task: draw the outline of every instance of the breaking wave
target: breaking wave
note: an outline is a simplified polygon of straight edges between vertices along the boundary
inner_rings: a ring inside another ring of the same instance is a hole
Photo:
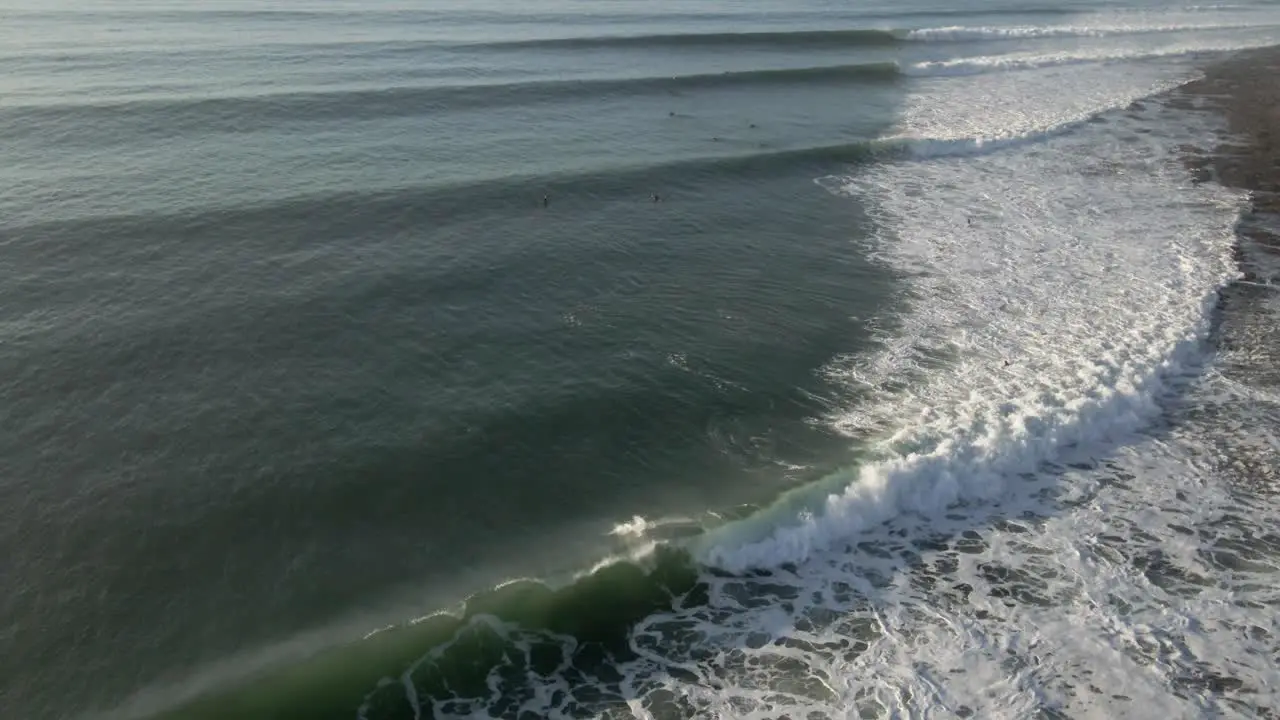
[[[997,40],[1014,40],[1052,38],[1087,38],[1152,34],[1166,34],[1224,30],[1255,29],[1260,26],[1254,24],[1174,24],[1168,25],[1030,26],[987,27],[953,26],[915,29],[903,32],[903,36],[906,40],[928,42],[959,42]]]
[[[1134,50],[1075,52],[987,56],[915,63],[902,71],[907,75],[926,77],[971,75],[998,72],[1028,70],[1073,65],[1139,61],[1172,58],[1205,56],[1247,49],[1258,45],[1210,46],[1164,48],[1150,51]]]

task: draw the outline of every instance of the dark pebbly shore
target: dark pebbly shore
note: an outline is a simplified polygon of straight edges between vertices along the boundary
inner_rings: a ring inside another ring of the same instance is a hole
[[[1215,468],[1228,483],[1235,501],[1220,520],[1238,530],[1235,540],[1259,568],[1269,568],[1273,579],[1280,568],[1280,531],[1266,520],[1280,498],[1280,166],[1280,46],[1240,53],[1206,69],[1204,77],[1172,92],[1172,99],[1188,111],[1221,112],[1227,129],[1215,148],[1185,148],[1187,161],[1201,182],[1215,182],[1248,192],[1248,204],[1236,226],[1235,257],[1241,276],[1221,290],[1215,332],[1217,356],[1206,386],[1216,389],[1175,414],[1175,422],[1184,421],[1216,450]],[[1268,688],[1252,686],[1225,670],[1212,691],[1247,717],[1278,718],[1274,695]],[[1280,654],[1280,634],[1274,633],[1274,625],[1256,636],[1258,658],[1267,664]]]
[[[1243,278],[1227,287],[1222,294],[1220,340],[1226,361],[1221,371],[1233,379],[1269,393],[1280,387],[1280,241],[1280,46],[1240,53],[1207,68],[1203,78],[1181,87],[1174,95],[1191,107],[1223,112],[1229,134],[1217,147],[1205,150],[1189,149],[1188,161],[1201,179],[1249,191],[1250,207],[1238,223],[1236,257]]]
[[[1236,259],[1242,276],[1221,291],[1217,335],[1219,353],[1218,372],[1246,392],[1222,411],[1221,426],[1248,427],[1255,438],[1270,438],[1270,442],[1241,442],[1235,433],[1224,433],[1218,442],[1221,449],[1235,459],[1233,475],[1242,493],[1274,498],[1280,487],[1280,403],[1275,400],[1280,391],[1280,46],[1239,53],[1207,68],[1203,77],[1174,91],[1174,99],[1187,108],[1222,113],[1227,123],[1227,133],[1215,148],[1187,148],[1187,161],[1201,181],[1216,182],[1249,192],[1249,205],[1237,225]],[[1280,561],[1280,539],[1271,547]]]

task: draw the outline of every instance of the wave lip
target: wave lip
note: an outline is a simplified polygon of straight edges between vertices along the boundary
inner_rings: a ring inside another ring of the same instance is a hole
[[[1258,24],[1191,24],[1082,26],[1029,25],[1021,26],[950,26],[915,28],[874,27],[833,29],[806,29],[763,31],[659,33],[630,35],[590,35],[455,43],[450,46],[460,49],[513,50],[543,49],[554,50],[697,48],[791,48],[812,49],[825,48],[892,47],[910,43],[933,43],[1052,38],[1099,37],[1223,30],[1258,29]]]

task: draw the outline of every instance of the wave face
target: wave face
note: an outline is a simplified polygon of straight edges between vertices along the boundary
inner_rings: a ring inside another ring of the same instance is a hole
[[[906,28],[830,30],[798,30],[773,32],[701,33],[688,32],[668,34],[587,36],[548,38],[476,44],[471,46],[488,50],[555,50],[662,49],[774,48],[835,49],[889,48],[907,43],[970,43],[982,41],[1049,39],[1062,38],[1105,38],[1118,36],[1184,34],[1201,32],[1257,29],[1267,26],[1254,23],[1202,23],[1189,22],[1180,24],[1129,24],[1085,26],[1059,25],[995,26],[953,26]]]
[[[1019,26],[1011,27],[989,26],[970,27],[964,26],[951,26],[913,29],[902,31],[902,37],[907,40],[925,42],[968,42],[990,40],[1017,40],[1063,38],[1102,38],[1116,36],[1156,34],[1191,33],[1208,31],[1248,29],[1258,26],[1245,24],[1189,24],[1152,25],[1064,26]]]
[[[969,43],[981,41],[1069,38],[1100,38],[1135,35],[1192,33],[1210,31],[1257,29],[1260,25],[1240,23],[1184,23],[1081,26],[1062,25],[1028,26],[951,26],[912,28],[838,30],[799,30],[775,32],[703,33],[684,33],[641,35],[613,35],[549,38],[477,44],[473,47],[495,50],[565,49],[594,50],[640,48],[775,48],[796,47],[811,49],[831,48],[844,49],[891,47],[906,43]]]

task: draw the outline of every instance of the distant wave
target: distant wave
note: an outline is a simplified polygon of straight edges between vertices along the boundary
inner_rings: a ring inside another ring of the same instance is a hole
[[[136,234],[160,227],[164,232],[188,232],[182,228],[221,226],[231,219],[251,223],[254,215],[268,216],[282,223],[293,217],[301,222],[330,217],[335,224],[347,217],[386,217],[405,221],[444,223],[459,213],[490,212],[526,212],[538,200],[531,188],[544,189],[556,197],[581,197],[607,201],[647,196],[651,188],[665,188],[674,193],[719,179],[742,179],[791,172],[822,178],[851,167],[877,162],[980,155],[1047,140],[1086,121],[1075,120],[1022,134],[1008,136],[941,138],[894,136],[840,143],[784,148],[750,147],[725,137],[720,153],[634,165],[596,168],[591,170],[517,175],[466,182],[298,195],[251,205],[207,206],[177,213],[102,216],[6,226],[0,219],[0,227],[34,241],[46,237],[96,236],[103,233]]]
[[[336,708],[341,718],[424,717],[422,710],[452,697],[459,687],[478,688],[478,702],[490,700],[485,680],[493,670],[511,667],[524,658],[531,640],[559,657],[563,646],[567,667],[581,669],[589,679],[626,656],[610,657],[609,652],[625,652],[626,640],[635,624],[650,614],[671,608],[672,602],[697,603],[698,569],[685,551],[660,546],[640,559],[608,562],[563,584],[519,579],[470,596],[456,613],[439,612],[375,631],[358,640],[338,644],[308,659],[288,664],[260,661],[256,673],[231,672],[192,680],[153,696],[139,695],[110,718],[160,715],[203,720],[245,716],[245,707],[254,709],[254,717],[332,717]],[[511,677],[525,678],[519,685],[532,688],[542,681],[536,672],[523,667]],[[579,643],[609,649],[604,653],[582,652]],[[385,678],[403,676],[402,682],[388,682]]]
[[[315,41],[304,43],[260,43],[244,48],[234,46],[237,51],[269,52],[303,58],[312,53],[335,53],[365,57],[400,55],[417,56],[427,51],[445,48],[464,49],[521,49],[734,48],[765,48],[769,47],[822,48],[888,47],[918,44],[949,44],[1066,38],[1095,38],[1277,28],[1276,24],[1207,24],[1124,25],[954,25],[916,28],[878,28],[722,33],[693,33],[587,36],[532,39],[516,41],[441,43],[428,40],[396,41],[371,40]],[[190,49],[131,47],[85,47],[0,53],[0,69],[16,69],[34,62],[55,63],[63,70],[74,70],[76,64],[113,65],[126,59],[152,61],[162,57],[198,62],[228,52],[228,47]],[[429,76],[442,76],[456,69],[448,67],[422,67],[415,72]]]
[[[1257,29],[1259,25],[1235,24],[1175,24],[1171,25],[1050,26],[951,26],[915,29],[903,32],[903,38],[910,41],[927,42],[956,42],[1052,38],[1099,37],[1226,30]]]
[[[558,12],[539,9],[498,11],[464,8],[446,10],[396,8],[392,9],[362,8],[355,10],[345,7],[294,9],[270,8],[193,8],[175,9],[132,9],[126,8],[78,9],[16,9],[5,12],[5,17],[13,20],[60,21],[73,12],[77,18],[99,22],[200,24],[233,22],[278,23],[332,22],[345,17],[360,21],[451,26],[468,23],[488,25],[591,24],[624,25],[639,22],[725,23],[764,19],[774,22],[801,22],[818,18],[820,22],[862,23],[900,18],[995,17],[1050,17],[1078,14],[1070,9],[1059,7],[1007,9],[943,9],[915,10],[896,8],[887,13],[815,12],[792,11],[775,14],[705,11],[667,12]],[[564,41],[570,47],[588,46],[596,42],[608,45],[618,38],[607,37],[553,38],[511,42],[473,43],[490,47],[556,46]],[[755,40],[768,40],[769,35],[795,35],[787,31],[775,32],[742,33],[683,34],[677,43],[703,44],[693,38],[708,37],[732,44],[738,40],[724,38],[735,35],[755,36]],[[641,43],[643,37],[664,38],[668,35],[622,37],[623,42]],[[837,30],[833,33],[863,32]],[[425,39],[422,44],[438,44]],[[1225,9],[1245,6],[1220,6]],[[456,45],[474,44],[447,42]],[[1219,6],[1201,6],[1207,9]]]
[[[1256,29],[1256,24],[1208,24],[1122,25],[1075,26],[1061,25],[979,26],[951,26],[916,28],[892,28],[888,27],[699,33],[694,32],[633,35],[603,35],[538,38],[522,40],[472,43],[457,43],[458,47],[492,49],[574,49],[783,47],[818,48],[885,47],[908,43],[933,43],[1081,37],[1099,37],[1223,30]]]
[[[1248,49],[1248,45],[1239,46],[1170,48],[1151,51],[1132,51],[1066,52],[1037,55],[1030,54],[989,56],[962,58],[940,61],[920,62],[903,69],[904,74],[912,76],[947,76],[970,75],[996,72],[1026,70],[1069,65],[1182,57],[1190,57]]]
[[[182,97],[105,103],[58,103],[16,106],[0,109],[0,139],[16,140],[65,134],[82,141],[99,133],[116,140],[129,134],[144,134],[150,137],[170,137],[192,132],[239,132],[271,128],[283,122],[409,117],[467,109],[555,103],[569,100],[679,93],[689,91],[812,84],[874,83],[893,82],[904,76],[923,77],[968,75],[1027,70],[1067,65],[1182,57],[1247,49],[1248,45],[1216,47],[1178,47],[1152,51],[1112,51],[995,55],[922,62],[903,67],[891,62],[788,68],[772,68],[703,74],[477,84],[444,86],[338,89],[330,91],[282,93],[205,98]]]
[[[492,49],[600,49],[621,48],[752,47],[794,46],[811,48],[818,47],[892,46],[902,41],[898,34],[890,30],[868,29],[842,29],[838,30],[810,30],[743,32],[691,33],[588,36],[535,39],[474,44],[470,46]]]
[[[863,64],[767,69],[703,74],[424,87],[401,87],[200,98],[148,99],[118,103],[29,105],[0,110],[0,138],[57,132],[58,125],[74,125],[76,133],[99,123],[123,122],[125,130],[167,136],[194,131],[249,130],[288,121],[401,117],[464,109],[548,103],[583,98],[595,98],[784,84],[894,81],[900,74],[896,63]]]
[[[285,53],[302,58],[309,53],[335,53],[372,55],[403,54],[417,55],[430,50],[454,50],[658,49],[754,49],[781,48],[810,49],[882,48],[925,43],[930,44],[986,42],[1065,38],[1092,38],[1234,30],[1256,30],[1277,25],[1234,23],[1192,23],[1152,25],[1138,24],[1097,25],[952,25],[925,27],[877,27],[704,33],[692,32],[627,35],[589,35],[493,41],[386,40],[358,40],[328,41],[319,38],[305,43],[260,43],[205,49],[200,48],[87,46],[46,50],[0,53],[0,64],[19,66],[36,61],[63,63],[116,63],[126,57],[150,58],[184,56],[194,61],[204,56],[227,52],[230,47],[238,51]],[[291,17],[292,11],[267,11],[272,16]],[[189,16],[204,18],[204,13],[182,13]],[[224,19],[215,12],[207,21]]]
[[[1258,4],[1253,5],[1247,4],[1237,4],[1226,3],[1222,4],[1188,5],[1181,9],[1191,12],[1209,12],[1226,11],[1257,10],[1262,9],[1264,5]]]
[[[1023,17],[1036,16],[1054,16],[1079,15],[1079,10],[1061,6],[1025,7],[1001,8],[968,8],[964,7],[950,8],[933,8],[921,9],[895,8],[889,13],[893,17],[945,17],[952,16],[975,17],[1019,16]]]

